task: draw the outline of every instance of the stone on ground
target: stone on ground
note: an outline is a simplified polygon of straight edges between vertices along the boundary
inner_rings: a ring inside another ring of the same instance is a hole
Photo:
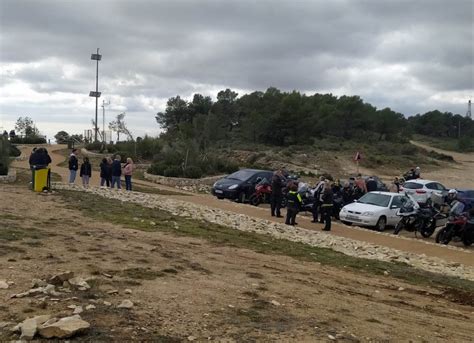
[[[47,338],[66,338],[71,337],[78,333],[82,332],[86,330],[90,327],[90,324],[82,319],[79,315],[72,316],[63,318],[56,322],[45,326],[40,326],[39,333],[42,337]]]

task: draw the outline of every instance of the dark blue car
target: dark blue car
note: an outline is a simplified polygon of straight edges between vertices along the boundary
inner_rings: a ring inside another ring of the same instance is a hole
[[[265,178],[269,181],[271,181],[273,175],[272,171],[252,169],[242,169],[215,182],[212,188],[212,194],[220,199],[228,199],[235,200],[239,202],[246,202],[255,191],[255,185],[263,179]]]
[[[470,209],[474,207],[474,190],[462,189],[457,189],[457,198],[465,204],[466,204],[468,209]]]

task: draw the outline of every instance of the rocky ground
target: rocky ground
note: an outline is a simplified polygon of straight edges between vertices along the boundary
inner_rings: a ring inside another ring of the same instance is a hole
[[[354,342],[361,341],[470,341],[472,337],[472,319],[474,315],[473,281],[454,279],[454,274],[472,280],[472,269],[432,259],[427,265],[416,265],[412,256],[389,250],[301,229],[290,231],[282,225],[151,194],[118,192],[96,189],[85,192],[59,190],[51,195],[33,194],[22,185],[0,187],[0,266],[0,340],[26,339],[34,332],[36,338],[70,336],[72,340],[95,341],[135,341],[152,340],[166,342],[195,341],[293,341],[297,342],[328,341]]]

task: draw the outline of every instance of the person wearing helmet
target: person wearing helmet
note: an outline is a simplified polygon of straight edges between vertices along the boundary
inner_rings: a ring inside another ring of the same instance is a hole
[[[445,197],[445,204],[452,206],[453,202],[457,200],[457,191],[454,189],[450,189]]]
[[[421,178],[421,171],[420,167],[417,166],[414,171],[413,176],[414,179],[418,179]]]

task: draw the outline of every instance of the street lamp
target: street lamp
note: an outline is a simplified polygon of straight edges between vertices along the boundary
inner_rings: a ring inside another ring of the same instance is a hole
[[[98,99],[101,95],[101,92],[98,91],[98,76],[99,62],[103,56],[99,54],[99,48],[97,48],[97,53],[95,54],[91,54],[91,60],[95,60],[96,62],[96,89],[95,91],[91,91],[89,95],[90,97],[94,97],[96,98],[95,115],[95,137],[94,141],[96,142],[98,141],[97,137],[98,133]]]

